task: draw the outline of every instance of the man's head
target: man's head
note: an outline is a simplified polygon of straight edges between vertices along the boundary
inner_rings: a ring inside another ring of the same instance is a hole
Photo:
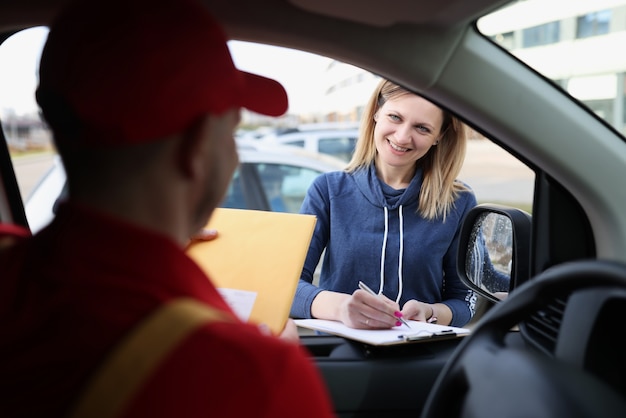
[[[135,144],[181,132],[203,113],[220,114],[229,109],[242,107],[271,116],[281,116],[287,109],[287,97],[283,88],[276,81],[237,70],[232,61],[222,29],[202,5],[192,0],[165,0],[157,1],[135,0],[74,1],[53,23],[42,54],[37,99],[49,122],[54,124],[55,116],[48,103],[63,104],[81,121],[80,131],[74,140],[84,144],[98,146]],[[55,139],[60,142],[73,140],[62,136]]]
[[[152,212],[175,201],[186,208],[187,217],[193,217],[178,224],[191,223],[194,228],[202,227],[213,208],[218,205],[237,165],[237,156],[233,136],[241,107],[270,116],[279,116],[287,110],[287,94],[277,81],[240,71],[233,64],[222,29],[202,5],[192,0],[79,0],[71,3],[53,23],[41,58],[39,83],[36,96],[46,120],[51,127],[68,175],[69,196],[111,212],[130,217],[129,207],[136,208],[141,205],[140,197],[151,202]],[[141,213],[134,217],[147,221],[154,213]],[[178,209],[166,207],[163,211]]]

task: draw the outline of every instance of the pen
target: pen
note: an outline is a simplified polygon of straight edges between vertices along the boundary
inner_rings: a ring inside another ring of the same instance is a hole
[[[359,281],[359,285],[358,283],[360,289],[364,290],[372,295],[377,296],[378,296],[373,290],[369,288],[366,284],[361,281]],[[404,319],[400,317],[401,318],[398,318],[401,322],[409,328],[411,328],[409,324]]]

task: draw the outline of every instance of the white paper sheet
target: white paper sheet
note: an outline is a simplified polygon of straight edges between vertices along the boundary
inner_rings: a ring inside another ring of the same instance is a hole
[[[409,320],[410,330],[404,325],[385,330],[367,330],[351,328],[338,321],[334,321],[314,319],[301,319],[295,321],[296,325],[302,327],[324,332],[373,345],[390,345],[401,344],[411,342],[426,341],[438,338],[451,338],[464,336],[470,333],[470,329],[428,323]]]

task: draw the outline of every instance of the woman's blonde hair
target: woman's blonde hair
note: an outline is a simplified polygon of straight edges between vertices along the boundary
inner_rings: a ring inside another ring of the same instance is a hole
[[[423,217],[430,220],[440,216],[445,220],[446,216],[453,206],[459,192],[467,189],[464,184],[456,180],[462,167],[466,151],[466,127],[460,120],[442,108],[443,115],[442,132],[437,145],[432,147],[417,163],[423,170],[423,183],[420,192],[418,210]],[[398,85],[383,79],[377,86],[365,108],[362,117],[359,137],[351,160],[346,167],[346,172],[353,172],[367,167],[374,163],[376,152],[374,137],[374,131],[375,125],[374,116],[387,100],[393,99],[403,95],[414,93]]]

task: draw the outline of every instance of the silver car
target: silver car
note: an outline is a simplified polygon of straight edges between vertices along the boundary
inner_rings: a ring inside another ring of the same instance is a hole
[[[312,152],[317,152],[333,156],[347,162],[350,160],[355,147],[359,132],[357,127],[345,129],[313,129],[301,130],[280,134],[270,134],[261,138],[261,140],[270,144],[278,144],[296,146]]]
[[[232,180],[222,204],[223,207],[297,213],[304,198],[307,189],[315,177],[324,172],[340,170],[345,166],[344,162],[331,156],[309,152],[297,147],[264,144],[259,141],[237,139],[237,143],[240,165]],[[53,164],[27,198],[25,210],[29,225],[33,233],[44,227],[53,219],[57,202],[63,198],[66,192],[66,177],[62,162],[57,155]]]

